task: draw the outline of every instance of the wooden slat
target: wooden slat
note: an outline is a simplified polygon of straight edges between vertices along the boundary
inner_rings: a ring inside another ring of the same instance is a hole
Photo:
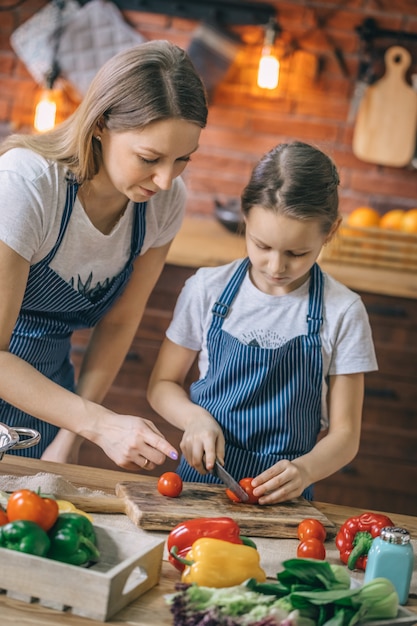
[[[324,248],[321,256],[321,260],[379,268],[384,268],[409,272],[417,272],[417,235],[377,228],[363,228],[347,226],[343,226],[331,244]]]

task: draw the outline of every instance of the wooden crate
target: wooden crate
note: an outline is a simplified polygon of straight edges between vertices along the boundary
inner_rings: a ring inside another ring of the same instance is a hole
[[[95,526],[100,554],[99,562],[88,568],[70,565],[44,558],[30,555],[0,547],[0,592],[5,593],[12,598],[31,603],[37,602],[43,606],[104,622],[124,607],[154,586],[159,582],[165,540],[154,536],[136,532],[116,530]]]
[[[380,228],[361,228],[342,225],[339,232],[334,238],[331,243],[323,248],[320,259],[326,261],[365,266],[410,272],[417,272],[417,235],[388,230]]]

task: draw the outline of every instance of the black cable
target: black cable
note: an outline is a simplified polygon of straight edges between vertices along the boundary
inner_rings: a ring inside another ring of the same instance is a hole
[[[65,5],[65,0],[53,0],[53,3],[57,10],[56,23],[56,27],[53,33],[53,50],[51,67],[46,76],[46,84],[48,89],[52,89],[55,82],[59,75],[61,70],[58,61],[58,54],[61,36],[64,28],[63,25],[63,12]]]
[[[16,8],[17,8],[26,2],[28,0],[16,0],[18,1],[13,4],[12,4],[5,6],[0,6],[0,12],[4,12],[13,10]]]

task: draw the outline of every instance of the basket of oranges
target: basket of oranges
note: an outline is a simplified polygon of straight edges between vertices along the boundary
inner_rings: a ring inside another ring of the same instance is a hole
[[[407,210],[399,209],[394,209],[382,215],[371,207],[359,207],[344,218],[338,233],[327,247],[323,249],[322,259],[328,261],[384,268],[412,272],[417,272],[417,208]]]

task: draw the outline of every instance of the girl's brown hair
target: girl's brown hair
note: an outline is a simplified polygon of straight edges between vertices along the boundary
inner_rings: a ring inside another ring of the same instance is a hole
[[[242,193],[242,213],[247,216],[251,208],[256,205],[293,218],[303,220],[316,219],[320,220],[323,233],[327,234],[339,218],[338,207],[339,203],[338,194],[339,177],[335,165],[331,159],[320,150],[306,143],[296,141],[291,143],[280,144],[264,155],[253,170],[250,180]]]

